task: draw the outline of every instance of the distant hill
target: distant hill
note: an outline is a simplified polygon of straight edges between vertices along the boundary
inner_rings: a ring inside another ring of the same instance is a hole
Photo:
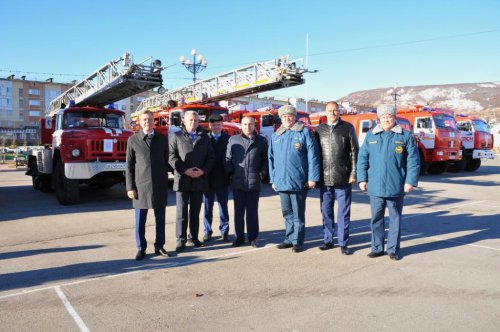
[[[470,83],[439,85],[414,86],[398,87],[398,90],[404,90],[398,97],[398,107],[408,107],[416,104],[447,108],[451,109],[457,112],[477,115],[490,120],[496,119],[500,122],[500,82],[485,82],[483,83]],[[340,102],[348,102],[350,107],[359,111],[374,108],[381,103],[393,103],[395,98],[387,93],[390,88],[379,88],[377,89],[367,90],[355,92],[339,99]]]

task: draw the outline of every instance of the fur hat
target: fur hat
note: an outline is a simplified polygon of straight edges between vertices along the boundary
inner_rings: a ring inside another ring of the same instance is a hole
[[[383,115],[391,115],[396,116],[396,111],[394,107],[394,105],[388,104],[382,104],[377,107],[377,115],[379,118]]]
[[[279,108],[279,116],[280,118],[284,115],[288,114],[293,115],[296,117],[297,117],[297,112],[296,108],[291,105],[285,105]]]

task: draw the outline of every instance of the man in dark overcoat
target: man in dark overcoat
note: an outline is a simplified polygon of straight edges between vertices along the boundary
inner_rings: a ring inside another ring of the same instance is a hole
[[[141,129],[135,134],[128,139],[126,161],[126,183],[127,195],[132,200],[135,211],[135,235],[138,251],[136,256],[136,260],[142,260],[145,256],[147,244],[145,236],[145,227],[148,211],[148,209],[154,209],[156,225],[156,239],[154,245],[156,255],[170,256],[163,247],[165,243],[165,210],[167,203],[168,177],[167,173],[168,157],[168,143],[167,138],[154,130],[154,118],[153,113],[149,111],[145,111],[139,115],[139,120]]]
[[[212,169],[214,162],[214,153],[210,139],[202,127],[198,127],[199,121],[199,114],[195,111],[186,111],[183,115],[183,123],[182,130],[173,134],[169,143],[169,161],[170,165],[174,170],[174,183],[173,188],[176,193],[176,234],[177,242],[176,251],[180,252],[184,250],[187,242],[187,230],[188,222],[192,243],[197,247],[203,246],[198,239],[199,225],[199,216],[204,192],[208,190],[208,175]]]

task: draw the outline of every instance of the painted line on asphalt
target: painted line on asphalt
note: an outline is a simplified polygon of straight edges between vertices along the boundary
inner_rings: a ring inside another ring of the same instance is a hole
[[[88,332],[90,331],[86,325],[78,314],[65,295],[60,287],[61,286],[55,286],[54,289],[58,296],[60,298],[68,312],[72,317],[79,328],[81,332]]]
[[[64,287],[86,283],[92,281],[96,281],[129,275],[166,268],[177,267],[205,261],[228,257],[230,256],[246,254],[269,248],[276,247],[277,244],[268,245],[265,246],[246,250],[241,250],[214,256],[189,259],[183,262],[176,262],[147,267],[140,270],[132,271],[116,274],[73,281],[51,286],[44,287],[25,290],[15,293],[0,296],[0,300],[8,298],[49,290],[52,290],[58,287]],[[315,239],[313,238],[308,238],[308,240]]]
[[[57,285],[25,290],[15,293],[0,296],[0,300],[42,291],[55,289],[57,287],[64,287],[86,283],[91,281],[95,281],[114,278],[139,273],[161,269],[182,266],[200,262],[232,256],[255,252],[261,250],[278,246],[276,245],[265,245],[267,246],[246,250],[242,250],[214,256],[189,259],[183,262],[178,262],[149,267],[139,270],[104,276],[78,280]],[[450,207],[451,208],[440,210],[435,210],[427,212],[422,212],[416,215],[408,216],[407,217],[403,216],[403,219],[410,219],[427,214],[439,212],[479,203],[484,202],[485,201],[474,201],[472,202],[466,203]],[[305,240],[309,241],[319,239],[324,235],[312,235]],[[455,242],[466,245],[479,247],[488,249],[499,250],[499,249],[483,246],[462,243],[455,241]],[[437,239],[440,241],[454,242],[451,240],[447,240],[423,234],[420,236]],[[352,228],[352,230],[357,229],[370,228],[370,225],[365,225]],[[409,233],[407,234],[411,235],[413,234]]]

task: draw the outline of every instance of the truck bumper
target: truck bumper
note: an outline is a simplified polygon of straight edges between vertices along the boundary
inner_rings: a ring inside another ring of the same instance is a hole
[[[126,168],[125,162],[94,162],[90,163],[65,163],[65,176],[69,179],[89,179],[98,174],[102,172],[114,172],[119,171],[123,172]]]
[[[449,161],[461,160],[462,158],[462,152],[461,150],[449,149],[435,149],[433,155],[433,161]]]
[[[472,154],[472,158],[475,159],[494,159],[494,154],[492,150],[484,150],[474,149]]]

